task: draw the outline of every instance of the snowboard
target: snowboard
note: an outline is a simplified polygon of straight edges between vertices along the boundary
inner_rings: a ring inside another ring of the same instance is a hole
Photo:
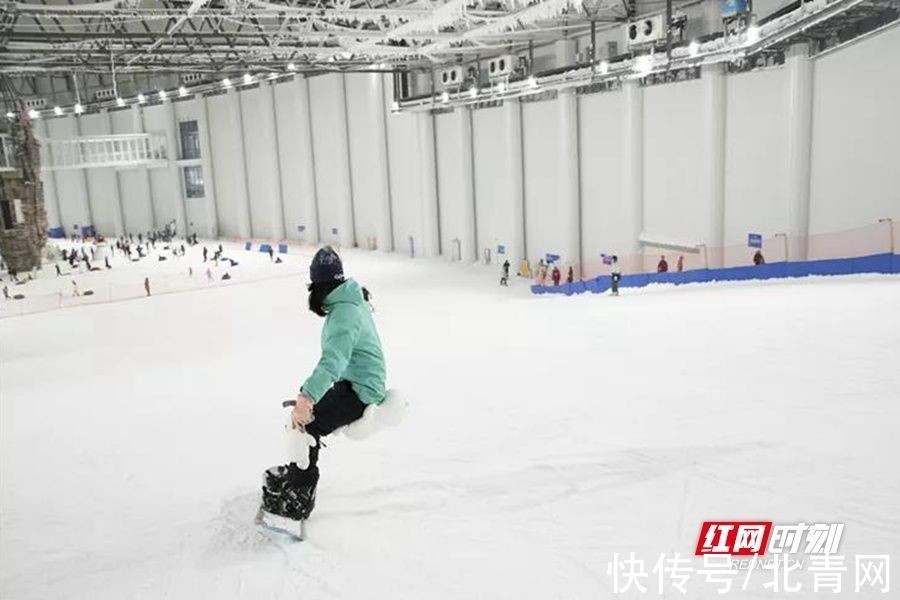
[[[278,534],[287,536],[296,541],[303,541],[306,537],[306,519],[292,519],[265,511],[260,505],[255,518],[255,524],[265,530]]]

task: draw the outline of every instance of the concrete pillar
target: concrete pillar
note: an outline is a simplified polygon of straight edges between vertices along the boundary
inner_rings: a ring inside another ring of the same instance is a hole
[[[705,95],[706,141],[708,145],[710,158],[707,167],[707,191],[709,206],[709,229],[707,234],[708,262],[709,268],[720,268],[724,266],[724,226],[725,168],[726,92],[723,65],[717,64],[703,67],[702,81],[705,87]]]
[[[180,144],[180,138],[175,111],[174,102],[168,101],[163,103],[165,114],[165,132],[168,148],[169,146],[168,176],[165,184],[168,190],[153,190],[151,177],[151,191],[164,197],[168,194],[174,204],[173,211],[176,221],[176,231],[179,236],[185,236],[187,232],[187,215],[183,179],[181,168],[177,161],[182,158]],[[164,225],[157,222],[157,226]]]
[[[352,164],[350,155],[349,138],[348,111],[346,97],[346,83],[344,75],[339,75],[338,90],[339,97],[338,101],[343,110],[339,125],[340,131],[334,133],[341,144],[341,155],[345,161],[342,175],[345,179],[345,184],[347,191],[346,198],[341,207],[341,224],[338,237],[341,246],[357,246],[356,242],[353,203],[353,186],[351,174]]]
[[[375,88],[373,92],[374,105],[373,114],[373,121],[379,146],[373,150],[376,161],[376,165],[382,181],[382,190],[379,196],[378,219],[375,225],[378,247],[379,251],[392,252],[394,247],[392,224],[392,218],[389,158],[387,142],[387,129],[386,120],[389,107],[385,106],[384,77],[378,74],[374,74],[370,76],[370,84]]]
[[[473,262],[478,260],[477,225],[475,195],[472,111],[465,108],[459,108],[455,110],[453,118],[457,120],[461,131],[461,142],[460,151],[462,155],[461,164],[462,189],[463,193],[460,199],[464,217],[464,227],[460,239],[460,260]],[[444,253],[452,256],[453,249],[444,248]]]
[[[201,156],[204,184],[204,199],[207,224],[203,235],[211,239],[217,238],[219,230],[218,223],[218,216],[215,197],[215,180],[209,131],[208,110],[208,101],[206,97],[199,97],[197,101],[198,105],[198,121],[201,149]]]
[[[115,235],[118,237],[124,236],[125,230],[123,206],[122,205],[122,192],[119,177],[113,168],[112,175],[115,183],[114,216]],[[106,130],[109,134],[113,132],[112,121],[111,116],[108,109],[103,111],[106,124]]]
[[[802,261],[807,259],[808,247],[810,200],[812,102],[813,66],[809,58],[809,52],[807,44],[796,44],[788,50],[785,62],[788,78],[787,113],[788,117],[787,146],[787,174],[785,184],[785,197],[788,210],[788,261]]]
[[[572,90],[559,91],[556,102],[557,106],[557,130],[558,140],[557,171],[559,175],[559,193],[556,203],[558,216],[565,224],[565,234],[563,246],[560,248],[563,253],[562,261],[574,265],[579,270],[582,260],[581,254],[580,199],[578,141],[578,110],[576,96]]]
[[[434,116],[426,112],[416,113],[416,123],[418,143],[420,198],[420,229],[422,238],[420,249],[423,256],[430,257],[437,257],[440,253],[440,234],[435,147],[434,128]]]
[[[276,154],[276,159],[272,165],[272,174],[276,188],[275,193],[276,198],[272,208],[271,221],[271,230],[275,239],[280,240],[285,239],[284,198],[282,191],[281,181],[280,162],[277,158],[279,146],[278,142],[277,109],[275,104],[273,83],[262,83],[262,92],[265,98],[263,103],[266,108],[261,122],[266,131],[266,137],[272,140]]]
[[[505,153],[507,164],[506,175],[509,182],[510,206],[510,238],[504,241],[506,245],[506,258],[514,265],[518,264],[520,260],[526,256],[524,194],[522,117],[521,104],[515,100],[505,102],[502,108],[505,125],[507,131]],[[491,248],[491,256],[497,259],[496,248]]]
[[[635,79],[624,81],[622,85],[624,96],[626,129],[623,149],[626,161],[625,194],[624,200],[629,208],[630,216],[628,220],[631,226],[630,246],[624,249],[631,257],[631,261],[620,258],[620,265],[624,272],[631,272],[642,270],[641,247],[639,241],[643,228],[644,219],[643,212],[643,90]]]
[[[293,84],[297,87],[300,116],[300,128],[297,134],[303,143],[305,162],[297,167],[303,169],[306,176],[304,178],[308,183],[304,199],[305,204],[304,213],[307,217],[308,222],[303,233],[303,240],[308,243],[316,245],[319,241],[319,233],[318,192],[315,174],[315,157],[312,134],[312,112],[308,80],[305,76],[296,76]]]
[[[148,167],[139,167],[140,179],[147,192],[146,196],[149,203],[149,213],[151,218],[150,227],[155,228],[160,227],[162,224],[157,216],[153,200],[153,192],[150,171]],[[144,117],[144,110],[142,106],[135,104],[129,109],[132,115],[133,123],[133,132],[146,133]],[[170,145],[167,140],[167,159],[171,165],[177,158],[178,148]]]
[[[79,174],[80,185],[82,185],[84,190],[84,200],[82,208],[82,214],[86,216],[88,225],[95,226],[92,213],[90,206],[90,202],[91,192],[87,174],[85,169],[76,169]],[[74,119],[76,137],[82,137],[82,130],[81,117],[77,115],[72,117],[67,117]]]
[[[227,92],[231,121],[235,124],[239,142],[236,151],[240,153],[241,159],[241,172],[238,177],[241,182],[240,188],[243,193],[243,201],[238,203],[238,232],[240,237],[244,239],[252,239],[252,230],[250,206],[249,182],[247,177],[248,169],[243,130],[243,121],[240,94],[232,87]]]

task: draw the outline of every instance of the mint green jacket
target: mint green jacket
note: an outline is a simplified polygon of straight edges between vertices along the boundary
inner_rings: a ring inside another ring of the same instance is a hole
[[[381,345],[371,313],[370,307],[364,299],[361,286],[355,280],[349,279],[325,297],[324,306],[327,313],[321,337],[322,354],[311,376],[303,384],[302,391],[317,403],[336,381],[345,380],[349,382],[361,401],[366,404],[379,404],[385,399],[385,363]]]

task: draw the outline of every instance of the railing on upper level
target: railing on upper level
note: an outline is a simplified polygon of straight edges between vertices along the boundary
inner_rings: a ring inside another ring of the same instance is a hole
[[[168,155],[165,135],[160,134],[146,133],[90,136],[68,139],[42,139],[42,168],[46,170],[77,169],[104,167],[124,168],[164,166],[168,164]]]

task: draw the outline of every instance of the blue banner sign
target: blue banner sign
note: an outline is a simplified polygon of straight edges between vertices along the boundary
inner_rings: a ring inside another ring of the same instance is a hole
[[[748,236],[748,247],[755,248],[762,248],[762,234],[749,233]]]
[[[505,253],[505,246],[503,245],[498,245],[497,248],[497,254],[502,255],[506,254]]]
[[[720,0],[721,16],[724,17],[731,17],[748,11],[748,0]]]

